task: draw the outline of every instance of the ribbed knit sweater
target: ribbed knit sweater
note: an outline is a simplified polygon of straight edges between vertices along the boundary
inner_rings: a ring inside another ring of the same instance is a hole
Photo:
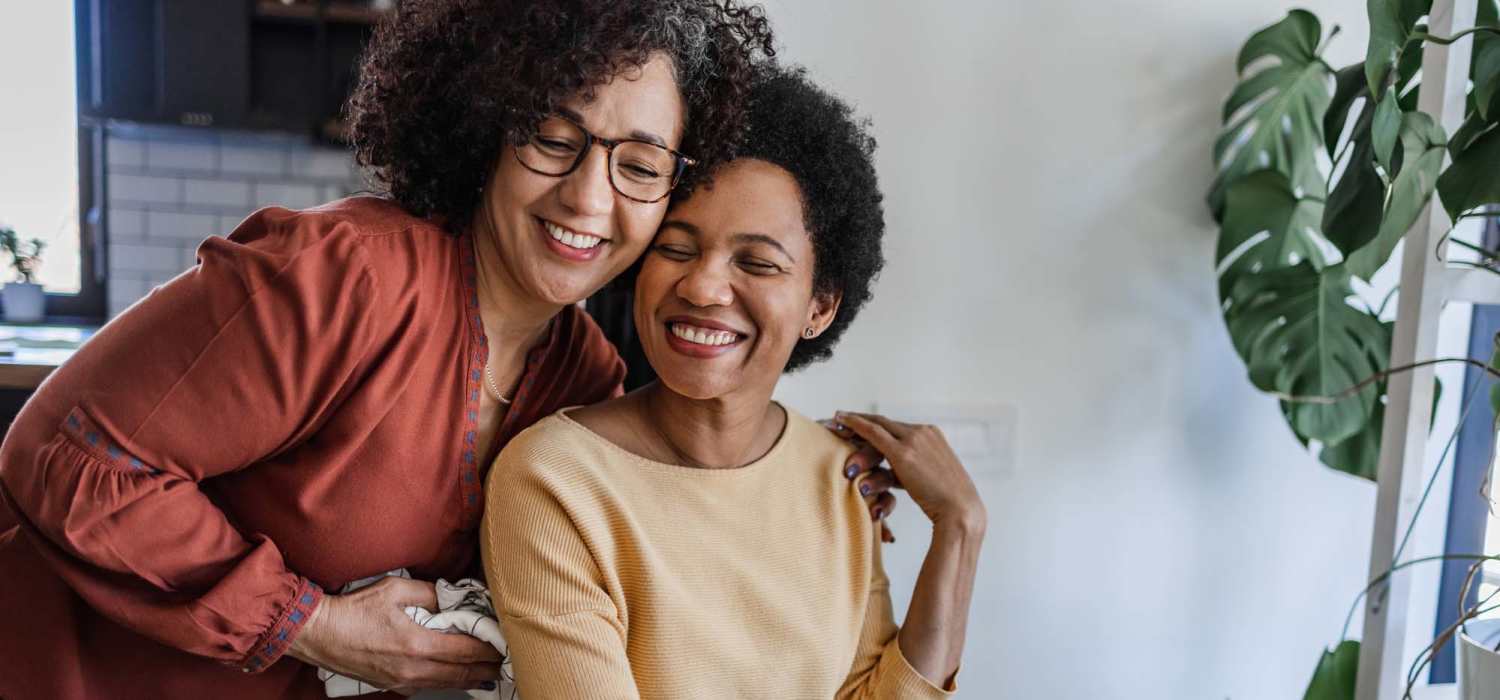
[[[915,672],[901,654],[876,532],[857,488],[839,473],[853,448],[816,423],[789,410],[785,432],[764,458],[735,469],[698,469],[655,462],[628,452],[559,412],[512,439],[491,469],[481,541],[487,575],[511,652],[521,698],[529,700],[592,698],[941,698],[949,694]]]

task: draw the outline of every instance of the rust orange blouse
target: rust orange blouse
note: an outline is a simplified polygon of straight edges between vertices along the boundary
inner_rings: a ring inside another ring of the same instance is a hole
[[[356,579],[405,566],[419,579],[456,578],[476,571],[483,473],[500,447],[524,427],[564,406],[595,402],[618,392],[625,366],[583,311],[569,305],[553,320],[548,341],[530,352],[520,386],[488,455],[475,455],[474,444],[486,340],[478,315],[472,244],[377,198],[355,198],[304,211],[269,208],[252,215],[227,238],[211,238],[198,249],[198,265],[152,293],[102,329],[42,385],[11,426],[0,457],[0,698],[323,698],[313,669],[283,654],[321,595]]]

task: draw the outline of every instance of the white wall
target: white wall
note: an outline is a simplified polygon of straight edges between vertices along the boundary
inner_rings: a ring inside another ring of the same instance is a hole
[[[1320,466],[1290,435],[1273,400],[1252,389],[1216,310],[1212,261],[1215,230],[1203,204],[1220,106],[1234,83],[1234,56],[1251,31],[1282,18],[1291,0],[1156,0],[920,3],[860,0],[771,0],[768,5],[787,59],[808,64],[814,75],[874,119],[887,204],[889,264],[872,302],[831,362],[783,381],[780,398],[812,416],[884,402],[1008,403],[1020,412],[1014,467],[978,479],[992,517],[961,682],[970,698],[1300,698],[1321,648],[1335,642],[1347,607],[1365,580],[1375,487]],[[1328,55],[1335,67],[1360,60],[1366,38],[1363,1],[1322,0],[1298,4],[1345,28]],[[908,501],[893,519],[899,538],[886,559],[897,589],[908,591],[925,544],[922,519]],[[1424,526],[1418,554],[1440,548],[1446,492],[1440,485]],[[1431,630],[1432,601],[1416,601],[1415,640]],[[1444,344],[1462,349],[1466,313],[1448,313],[1454,323]]]

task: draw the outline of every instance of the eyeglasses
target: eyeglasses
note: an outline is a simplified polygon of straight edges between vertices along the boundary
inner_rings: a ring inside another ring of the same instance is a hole
[[[544,119],[533,136],[515,149],[516,158],[524,167],[539,174],[560,177],[570,174],[582,164],[595,143],[602,145],[607,151],[609,181],[617,192],[628,199],[642,203],[655,203],[666,197],[676,185],[687,167],[696,164],[696,160],[652,142],[633,139],[612,140],[595,136],[575,122],[559,115]]]

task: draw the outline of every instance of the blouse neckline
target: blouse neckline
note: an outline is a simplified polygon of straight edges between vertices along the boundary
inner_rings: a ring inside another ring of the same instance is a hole
[[[536,378],[549,349],[557,345],[560,324],[556,315],[550,321],[546,340],[528,351],[521,378],[485,455],[477,454],[478,425],[484,366],[488,358],[488,341],[479,311],[477,284],[477,257],[472,233],[464,232],[456,238],[459,250],[462,297],[470,351],[464,359],[465,405],[459,468],[459,494],[463,528],[470,529],[477,527],[482,515],[482,493],[481,464],[489,465],[503,446],[502,437],[513,431],[514,425],[527,412]]]
[[[688,477],[695,475],[699,478],[712,479],[751,475],[769,469],[765,465],[776,463],[786,448],[796,417],[794,413],[778,402],[771,401],[782,410],[786,418],[782,430],[769,450],[759,458],[742,466],[725,468],[702,468],[656,461],[635,453],[599,434],[568,415],[575,406],[559,410],[552,416],[569,427],[586,435],[591,440],[639,465],[656,472],[675,476]]]

